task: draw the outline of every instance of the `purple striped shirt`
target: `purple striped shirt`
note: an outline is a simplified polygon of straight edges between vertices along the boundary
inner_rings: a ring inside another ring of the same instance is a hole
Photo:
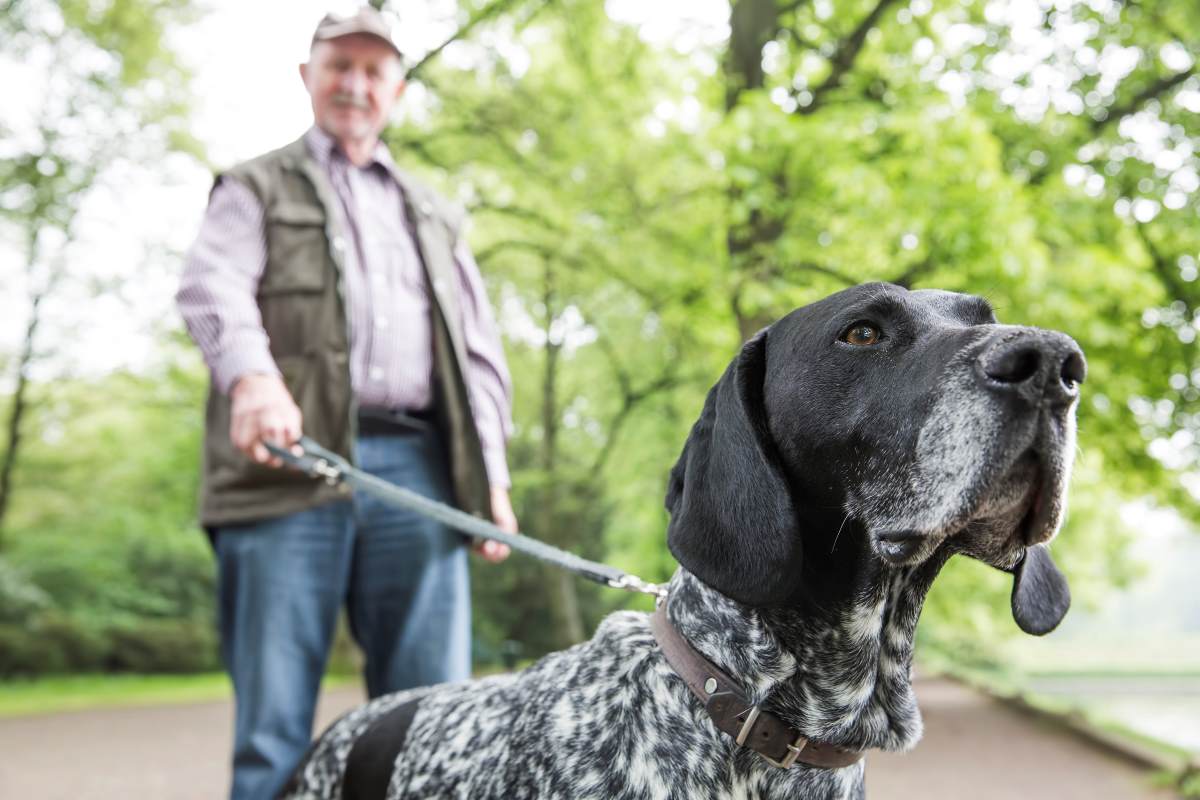
[[[401,189],[389,170],[395,167],[385,146],[380,142],[369,165],[355,167],[325,132],[314,126],[305,136],[310,153],[327,174],[339,202],[333,212],[352,246],[344,248],[343,285],[350,331],[350,368],[353,391],[360,406],[423,409],[431,402],[432,351],[428,293],[417,250],[405,220]],[[221,180],[214,189],[198,236],[188,254],[176,301],[188,329],[201,350],[219,390],[227,393],[239,377],[253,373],[280,374],[272,358],[255,297],[266,263],[264,211],[255,194],[235,180]],[[504,447],[511,432],[511,384],[497,328],[479,270],[464,240],[455,247],[464,340],[468,358],[464,375],[491,485],[510,485]]]

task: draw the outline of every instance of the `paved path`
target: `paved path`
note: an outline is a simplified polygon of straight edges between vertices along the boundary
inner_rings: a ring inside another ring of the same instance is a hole
[[[911,755],[871,754],[868,763],[868,789],[871,800],[1167,800],[1173,795],[1151,789],[1144,773],[1129,763],[1054,726],[945,680],[919,681],[918,694],[926,721],[926,737]],[[228,779],[226,760],[231,714],[228,702],[146,708],[112,709],[0,720],[0,798],[15,800],[214,800],[223,796]],[[323,700],[319,713],[321,726],[360,699],[357,689],[334,689]]]

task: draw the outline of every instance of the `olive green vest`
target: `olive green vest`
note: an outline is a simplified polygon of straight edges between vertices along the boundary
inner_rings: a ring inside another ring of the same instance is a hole
[[[268,260],[256,296],[273,358],[302,413],[305,434],[353,462],[357,415],[349,369],[349,336],[341,279],[347,242],[333,214],[336,199],[325,172],[309,155],[304,139],[228,170],[223,176],[244,183],[263,205]],[[458,507],[490,519],[489,489],[480,442],[474,424],[461,365],[466,363],[453,250],[461,220],[456,211],[430,190],[398,170],[392,173],[402,188],[406,213],[422,262],[430,298],[434,373],[432,377],[434,406],[449,466]],[[347,487],[331,487],[295,471],[258,465],[233,448],[230,439],[230,399],[212,386],[207,403],[200,513],[202,524],[209,528],[280,516],[346,497]]]

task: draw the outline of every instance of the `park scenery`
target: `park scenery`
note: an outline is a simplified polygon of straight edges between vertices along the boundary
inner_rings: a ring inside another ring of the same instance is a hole
[[[407,88],[383,137],[399,164],[463,207],[513,376],[512,501],[522,533],[657,582],[673,574],[663,501],[669,473],[712,385],[743,342],[790,310],[865,281],[981,294],[1003,322],[1066,331],[1088,354],[1068,514],[1052,550],[1070,581],[1074,604],[1061,628],[1043,639],[1024,636],[1009,614],[1010,577],[968,558],[952,560],[928,597],[918,631],[916,674],[947,707],[1016,714],[1011,738],[954,756],[960,762],[1023,738],[1021,724],[1057,731],[1072,744],[1040,767],[1079,771],[1091,749],[1120,761],[1130,783],[1114,797],[1200,796],[1200,109],[1200,4],[1165,0],[436,0],[379,2],[405,55]],[[28,789],[68,778],[70,761],[29,778],[51,745],[33,742],[88,730],[87,713],[205,710],[204,720],[163,727],[212,732],[187,770],[213,776],[210,790],[180,795],[173,779],[151,789],[113,783],[112,797],[211,797],[224,790],[231,722],[217,637],[214,553],[196,518],[207,371],[171,300],[217,171],[296,139],[312,121],[297,69],[320,15],[354,3],[211,0],[0,0],[0,620],[0,741],[31,756],[0,759],[0,796],[70,796]],[[517,554],[497,567],[472,558],[473,659],[478,674],[511,669],[588,638],[608,612],[653,605]],[[342,630],[328,669],[331,692],[356,700],[360,655]],[[880,797],[930,796],[904,782],[905,758],[888,755]],[[926,721],[930,748],[957,745],[934,712]],[[151,740],[159,722],[130,721]]]

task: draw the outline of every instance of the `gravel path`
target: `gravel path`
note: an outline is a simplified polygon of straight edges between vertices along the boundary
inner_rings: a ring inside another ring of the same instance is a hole
[[[1169,800],[1172,794],[1150,788],[1146,773],[1121,758],[1085,742],[1073,734],[946,680],[918,681],[917,692],[926,722],[925,738],[913,753],[902,755],[873,753],[868,756],[868,789],[871,800],[1052,800]],[[0,798],[19,800],[210,800],[223,797],[228,782],[227,751],[230,736],[231,708],[227,701],[146,708],[110,709],[0,720]],[[361,699],[359,690],[341,687],[323,697],[319,713],[321,727]]]

